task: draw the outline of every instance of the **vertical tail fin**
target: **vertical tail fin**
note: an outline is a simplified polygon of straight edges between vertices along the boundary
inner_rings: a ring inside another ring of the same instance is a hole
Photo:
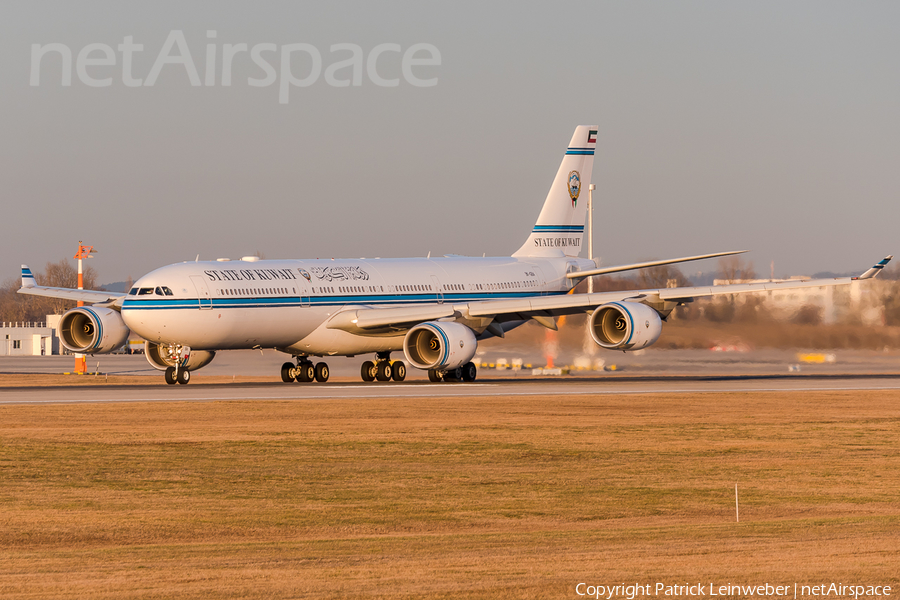
[[[587,202],[596,142],[597,126],[577,126],[532,232],[524,245],[512,256],[521,257],[533,256],[538,257],[577,256],[580,252],[584,229]]]
[[[36,282],[35,278],[30,269],[27,265],[21,265],[22,288],[29,288],[36,287]]]

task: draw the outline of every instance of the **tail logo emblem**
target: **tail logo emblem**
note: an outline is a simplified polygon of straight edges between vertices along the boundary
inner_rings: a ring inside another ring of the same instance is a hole
[[[578,197],[579,197],[581,186],[580,174],[574,170],[569,173],[567,182],[568,192],[572,201],[573,208],[576,206]]]

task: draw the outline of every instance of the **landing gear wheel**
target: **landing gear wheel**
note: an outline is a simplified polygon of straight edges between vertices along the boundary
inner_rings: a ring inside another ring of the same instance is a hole
[[[310,362],[302,362],[299,366],[299,374],[296,379],[299,383],[300,382],[306,383],[311,382],[315,379],[316,371],[314,365]]]
[[[165,380],[167,384],[172,385],[176,384],[177,382],[175,374],[175,367],[168,367],[165,371]]]
[[[315,365],[315,381],[322,383],[327,382],[330,373],[329,368],[327,364],[322,362]]]
[[[435,369],[429,369],[428,372],[429,381],[436,383],[441,382],[443,379],[440,373]]]
[[[365,361],[361,367],[361,376],[362,380],[366,382],[370,382],[375,380],[375,364],[371,361]]]
[[[406,365],[401,361],[397,361],[392,364],[392,371],[393,371],[391,376],[394,381],[399,382],[403,381],[405,379],[407,370],[406,369]]]
[[[463,370],[460,366],[455,369],[453,369],[446,372],[443,377],[443,380],[449,382],[457,382],[462,380]]]
[[[477,368],[475,364],[470,362],[463,365],[462,370],[462,380],[466,382],[471,382],[475,381],[477,374]]]
[[[292,383],[295,379],[292,373],[294,366],[292,362],[287,362],[282,365],[281,370],[281,375],[282,381],[286,383]]]
[[[186,369],[180,369],[177,374],[177,383],[185,385],[189,383],[191,377],[190,372]]]
[[[385,360],[378,363],[375,377],[379,381],[390,381],[392,374],[392,366],[389,361]]]

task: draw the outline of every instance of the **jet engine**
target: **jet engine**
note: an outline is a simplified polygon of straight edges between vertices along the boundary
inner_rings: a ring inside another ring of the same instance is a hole
[[[119,312],[108,308],[100,307],[79,307],[68,311],[61,317],[59,327],[61,342],[66,349],[72,352],[82,354],[104,354],[112,352],[122,346],[126,341],[130,332]]]
[[[148,361],[155,369],[165,371],[167,368],[176,366],[176,357],[172,346],[145,341],[144,352]],[[215,351],[202,351],[185,349],[186,360],[183,360],[178,368],[190,371],[196,370],[210,363],[215,356]]]
[[[445,371],[455,369],[469,362],[475,354],[477,347],[474,331],[462,324],[450,322],[427,322],[415,326],[408,331],[403,342],[403,351],[409,363],[420,369],[434,369]]]
[[[595,342],[603,348],[625,350],[637,350],[652,345],[659,337],[662,330],[662,322],[657,312],[648,306],[633,302],[612,302],[598,307],[591,315],[588,322],[589,331]]]

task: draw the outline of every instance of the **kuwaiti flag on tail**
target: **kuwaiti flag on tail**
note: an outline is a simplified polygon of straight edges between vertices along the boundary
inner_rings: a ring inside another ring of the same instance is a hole
[[[513,256],[545,257],[578,256],[581,249],[587,204],[585,196],[588,192],[595,150],[597,126],[578,126],[574,132],[533,229],[530,235],[522,246]]]

